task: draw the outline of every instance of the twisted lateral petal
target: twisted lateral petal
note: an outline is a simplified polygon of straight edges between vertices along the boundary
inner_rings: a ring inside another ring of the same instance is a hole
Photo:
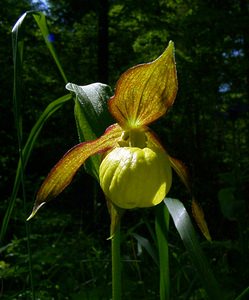
[[[211,241],[212,239],[206,222],[205,219],[204,213],[201,207],[195,199],[193,197],[191,205],[192,207],[192,213],[197,224],[203,234],[208,241]]]
[[[205,218],[202,208],[194,198],[192,198],[191,206],[192,208],[192,212],[195,220],[198,226],[205,237],[208,241],[211,241],[211,237],[209,231]],[[191,189],[189,176],[188,171],[186,167],[183,162],[174,158],[170,157],[169,158],[172,167],[180,178],[186,187],[189,193],[191,193]]]
[[[149,124],[163,115],[167,112],[168,108],[172,106],[177,92],[177,79],[174,55],[174,47],[173,42],[170,42],[168,46],[161,56],[151,63],[143,64],[131,68],[122,75],[118,81],[115,94],[109,101],[109,109],[121,126],[130,127],[137,127]]]
[[[190,180],[188,170],[184,163],[179,160],[172,157],[169,157],[170,162],[172,167],[180,178],[187,189],[190,194],[191,192]]]
[[[168,155],[169,161],[171,166],[180,178],[183,183],[187,189],[189,193],[191,193],[191,189],[190,180],[187,167],[186,167],[184,163],[179,160],[172,157]],[[157,138],[155,134],[148,128],[145,129],[148,142],[148,147],[153,148],[155,147],[163,149],[165,151],[159,140]]]
[[[93,141],[81,143],[77,145],[68,151],[62,158],[53,168],[50,172],[40,188],[37,194],[36,200],[31,214],[28,219],[28,220],[32,218],[36,213],[40,207],[53,198],[57,196],[69,185],[77,171],[87,158],[95,154],[106,151],[111,148],[115,146],[116,140],[120,137],[122,130],[118,124],[114,124],[108,128],[104,134],[98,139]]]
[[[148,127],[144,127],[145,133],[146,131],[147,143],[147,147],[152,148],[152,149],[155,148],[159,148],[163,151],[166,152],[166,151],[160,142],[158,138],[154,132],[149,128]]]

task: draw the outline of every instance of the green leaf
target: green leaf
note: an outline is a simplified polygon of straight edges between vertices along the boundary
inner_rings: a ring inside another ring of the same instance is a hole
[[[196,269],[199,277],[205,289],[207,294],[210,299],[215,300],[226,299],[222,292],[206,258],[202,250],[189,216],[183,204],[179,200],[170,198],[165,198],[164,202],[168,209],[173,220],[177,230],[185,246]]]
[[[49,40],[49,32],[46,21],[46,17],[42,12],[28,11],[23,14],[17,21],[12,30],[13,63],[14,65],[13,92],[13,107],[18,140],[19,152],[19,160],[14,185],[8,206],[3,218],[0,236],[0,240],[2,241],[6,233],[11,215],[14,208],[15,201],[22,181],[24,190],[24,180],[23,180],[25,168],[31,153],[35,142],[46,120],[55,112],[67,101],[71,99],[71,95],[69,94],[62,97],[49,104],[41,116],[32,129],[25,145],[22,139],[23,134],[22,129],[22,116],[20,108],[22,100],[22,73],[23,55],[25,31],[21,28],[25,20],[29,15],[33,16],[38,25],[48,48],[65,82],[67,82],[66,77],[57,57],[53,44]]]
[[[52,102],[48,105],[40,117],[31,130],[31,131],[21,153],[22,157],[19,158],[14,185],[13,187],[11,197],[7,209],[3,218],[2,226],[0,236],[0,240],[2,241],[5,235],[14,206],[18,191],[21,183],[22,173],[25,169],[28,161],[31,154],[36,141],[44,125],[51,115],[55,113],[59,109],[68,101],[72,98],[71,94],[66,94],[68,95],[63,96]]]
[[[151,242],[146,238],[136,233],[132,233],[131,235],[135,238],[140,246],[144,248],[151,257],[156,264],[158,267],[159,265],[158,258],[156,252],[156,251],[153,246]]]
[[[170,298],[170,287],[169,264],[169,251],[168,242],[169,220],[169,212],[167,208],[161,203],[162,204],[156,206],[156,220],[155,224],[159,255],[160,279],[160,300],[169,300]]]
[[[48,29],[46,18],[46,16],[41,12],[33,12],[32,14],[34,18],[37,23],[42,34],[46,44],[53,58],[53,60],[56,64],[63,79],[66,84],[68,81],[65,74],[63,69],[60,63],[55,50],[52,43],[49,38],[50,37],[50,33]]]
[[[229,220],[233,221],[237,219],[239,219],[239,217],[244,208],[244,201],[235,198],[234,194],[235,192],[235,188],[224,188],[220,190],[218,194],[218,198],[222,214],[225,217]]]
[[[24,20],[30,15],[33,16],[36,22],[45,41],[47,47],[49,51],[52,56],[53,60],[58,68],[59,71],[66,84],[68,81],[61,65],[58,58],[55,50],[52,43],[49,38],[50,37],[50,33],[48,29],[46,18],[46,17],[42,12],[32,11],[28,11],[23,14],[18,20],[14,26],[12,30],[13,51],[14,55],[14,62],[17,55],[16,54],[20,44],[23,43],[23,35],[20,34]]]
[[[77,127],[79,138],[81,142],[87,141],[94,140],[102,134],[108,126],[114,122],[108,110],[107,103],[112,94],[111,88],[107,85],[100,83],[94,83],[89,85],[81,86],[71,83],[67,83],[66,87],[68,90],[73,92],[76,94],[75,109],[75,115]],[[86,170],[98,180],[98,173],[100,162],[100,156],[94,156],[89,159],[85,165]]]
[[[249,294],[249,286],[245,289],[244,289],[242,293],[238,296],[237,296],[235,300],[245,300],[245,296]]]

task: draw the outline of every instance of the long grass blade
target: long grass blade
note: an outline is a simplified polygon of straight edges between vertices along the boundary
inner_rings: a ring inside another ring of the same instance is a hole
[[[167,198],[163,201],[167,207],[174,222],[176,228],[185,246],[196,269],[199,277],[205,289],[209,299],[215,300],[226,299],[221,290],[217,281],[203,252],[199,243],[194,229],[189,216],[184,206],[180,201],[176,199]]]
[[[153,246],[151,242],[146,238],[136,233],[132,233],[131,235],[136,239],[138,244],[146,250],[147,252],[151,257],[157,266],[159,266],[158,258],[156,252],[156,251]]]
[[[245,296],[249,294],[249,286],[238,296],[237,296],[235,300],[241,300],[246,299]]]
[[[0,241],[3,240],[6,233],[10,218],[15,202],[22,178],[22,173],[24,170],[33,148],[35,142],[46,120],[66,102],[71,99],[71,95],[68,94],[60,98],[49,104],[41,116],[32,129],[26,143],[23,148],[22,133],[22,115],[20,109],[20,105],[22,101],[22,72],[23,58],[24,36],[22,33],[22,26],[24,21],[28,15],[32,15],[37,23],[46,43],[47,46],[65,82],[67,82],[65,74],[61,66],[52,43],[49,38],[50,34],[48,29],[45,15],[41,12],[29,11],[23,14],[17,21],[12,30],[13,63],[14,65],[13,92],[13,104],[15,123],[17,132],[19,152],[20,159],[19,160],[14,185],[9,203],[3,219],[0,235]]]
[[[46,17],[42,12],[32,12],[32,14],[34,18],[37,23],[42,34],[46,44],[53,58],[54,62],[55,62],[64,81],[66,83],[68,82],[67,78],[62,67],[58,58],[55,50],[52,43],[53,38],[52,37],[48,29]]]
[[[12,30],[12,35],[14,43],[13,44],[13,48],[14,52],[18,52],[15,50],[18,50],[17,44],[23,43],[23,36],[19,33],[23,32],[21,31],[24,20],[30,15],[33,16],[38,26],[43,37],[47,47],[64,81],[66,83],[68,82],[67,78],[58,58],[52,41],[53,41],[52,36],[48,29],[46,17],[42,12],[32,11],[28,11],[23,14],[18,20],[14,26]]]
[[[20,173],[19,171],[20,176],[19,185],[21,184],[22,188],[22,194],[24,211],[26,212],[26,190],[24,176],[23,158],[22,147],[23,143],[22,136],[23,131],[22,130],[22,117],[20,107],[21,100],[22,94],[22,84],[21,79],[23,59],[23,40],[18,41],[19,25],[16,28],[16,34],[12,35],[13,54],[14,70],[13,98],[14,119],[16,128],[18,143],[18,147],[20,166]],[[33,300],[35,299],[35,293],[33,275],[32,260],[30,248],[30,235],[29,226],[25,223],[25,227],[27,239],[27,245],[29,268],[30,284],[32,299]],[[4,220],[3,225],[8,225]]]
[[[55,113],[59,109],[68,101],[72,98],[71,93],[57,99],[49,104],[40,117],[33,127],[29,135],[26,143],[22,150],[22,154],[23,160],[22,162],[24,170],[26,166],[32,151],[35,143],[44,125],[51,115]],[[1,231],[0,236],[0,242],[4,239],[12,212],[14,207],[17,194],[20,186],[21,180],[21,157],[19,160],[14,184],[11,197],[6,211],[3,219]]]

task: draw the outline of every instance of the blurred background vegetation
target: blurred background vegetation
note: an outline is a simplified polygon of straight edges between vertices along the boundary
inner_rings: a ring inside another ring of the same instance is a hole
[[[167,116],[153,125],[170,154],[185,162],[189,168],[196,197],[202,206],[214,241],[211,245],[200,238],[204,250],[221,285],[232,299],[248,287],[249,277],[249,213],[248,209],[249,179],[249,158],[248,154],[249,138],[249,3],[245,0],[230,0],[226,1],[204,0],[185,1],[147,0],[95,0],[27,1],[1,0],[0,23],[0,107],[0,138],[1,142],[0,155],[1,181],[0,221],[4,215],[12,190],[18,158],[18,147],[12,107],[13,70],[11,40],[11,29],[21,14],[32,9],[42,11],[47,15],[51,36],[59,58],[69,81],[82,85],[98,81],[114,86],[121,73],[131,66],[155,59],[166,47],[169,40],[174,40],[179,83],[179,90],[175,104]],[[110,242],[106,240],[109,233],[109,217],[104,198],[96,182],[82,170],[64,194],[47,205],[32,222],[30,234],[34,285],[37,299],[111,299],[111,285]],[[43,110],[51,101],[66,94],[63,81],[60,77],[35,24],[31,18],[25,23],[24,84],[22,109],[24,140]],[[127,212],[123,219],[123,283],[126,299],[158,299],[159,274],[156,264],[134,236],[133,232],[146,238],[152,247],[156,247],[149,229],[153,226],[153,215],[149,209]],[[49,120],[41,134],[27,167],[25,182],[29,213],[32,207],[36,191],[50,169],[66,151],[78,142],[72,102],[68,103]],[[5,238],[0,245],[0,299],[29,299],[31,294],[25,227],[27,212],[19,195]],[[172,299],[206,299],[198,277],[178,236],[172,225],[170,240]],[[169,196],[180,199],[188,208],[189,198],[176,176]]]

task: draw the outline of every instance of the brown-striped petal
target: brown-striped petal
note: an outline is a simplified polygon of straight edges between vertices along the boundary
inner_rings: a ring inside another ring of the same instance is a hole
[[[106,151],[114,147],[116,143],[116,140],[120,137],[122,130],[118,124],[114,124],[108,128],[104,134],[97,140],[81,143],[77,145],[68,151],[62,158],[52,169],[43,183],[39,190],[37,194],[36,200],[31,214],[28,219],[28,220],[32,218],[36,213],[40,207],[53,198],[59,195],[70,183],[78,170],[88,157],[95,154]]]

